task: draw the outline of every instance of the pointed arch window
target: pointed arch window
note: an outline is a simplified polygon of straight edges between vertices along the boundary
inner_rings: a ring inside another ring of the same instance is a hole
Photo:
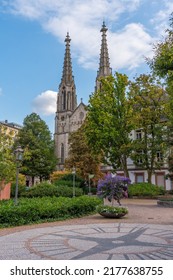
[[[63,88],[62,93],[62,110],[65,110],[66,108],[66,92],[65,88]]]
[[[64,144],[62,142],[61,147],[61,163],[64,163]]]

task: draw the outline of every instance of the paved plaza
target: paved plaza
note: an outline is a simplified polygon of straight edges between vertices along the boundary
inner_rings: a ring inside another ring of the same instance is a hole
[[[19,260],[107,260],[173,260],[173,208],[164,208],[156,206],[156,201],[152,200],[133,200],[124,202],[129,209],[129,213],[127,217],[120,219],[106,219],[97,214],[87,217],[71,220],[46,224],[21,227],[10,229],[4,229],[0,230],[0,259],[5,260]]]

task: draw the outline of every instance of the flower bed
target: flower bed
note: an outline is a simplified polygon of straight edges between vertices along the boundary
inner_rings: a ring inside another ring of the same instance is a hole
[[[124,207],[119,207],[119,206],[117,207],[105,205],[100,205],[98,206],[97,207],[97,212],[101,215],[108,218],[120,218],[126,215],[127,213],[128,215],[128,209]]]

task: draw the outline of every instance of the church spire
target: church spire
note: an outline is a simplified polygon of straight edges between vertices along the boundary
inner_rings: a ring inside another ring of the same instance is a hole
[[[101,33],[102,31],[102,36],[101,47],[100,56],[99,69],[97,73],[96,82],[96,90],[100,89],[99,88],[100,83],[99,80],[100,77],[104,77],[108,76],[112,74],[112,69],[110,68],[109,57],[108,50],[106,33],[108,29],[107,28],[105,24],[105,22],[103,22],[102,27],[100,31]]]
[[[64,60],[63,71],[61,83],[63,83],[67,85],[71,85],[74,81],[74,78],[72,74],[72,66],[71,59],[70,46],[70,42],[71,40],[68,32],[67,31],[67,35],[65,39],[66,46]]]
[[[72,71],[72,66],[70,48],[70,41],[71,41],[68,31],[65,40],[65,45],[66,43],[65,49],[64,62],[63,67],[63,71],[60,86],[59,84],[59,89],[57,103],[57,112],[72,112],[76,109],[77,105],[76,87],[74,81],[74,79]]]

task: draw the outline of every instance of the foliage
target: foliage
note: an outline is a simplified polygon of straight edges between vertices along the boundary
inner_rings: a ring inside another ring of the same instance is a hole
[[[153,71],[158,75],[163,78],[166,78],[168,82],[172,80],[173,80],[173,12],[170,17],[170,28],[166,30],[165,36],[164,40],[154,45],[154,55],[152,59],[147,59],[148,63]]]
[[[98,205],[96,208],[97,212],[100,213],[107,213],[118,214],[116,215],[121,214],[128,214],[128,209],[124,207],[114,207],[107,205]]]
[[[8,132],[6,127],[1,124],[0,125],[0,189],[1,187],[1,182],[7,183],[14,179],[15,177],[16,171],[16,167],[14,159],[14,157],[12,149],[13,143],[13,139],[14,135],[13,132]]]
[[[21,185],[19,182],[18,189],[18,197],[21,197],[23,194],[24,193],[26,192],[26,186],[25,185]],[[12,183],[11,188],[11,192],[10,197],[12,198],[16,197],[15,196],[16,183]]]
[[[122,197],[127,197],[127,192],[128,186],[130,183],[130,179],[122,176],[114,176],[111,174],[107,174],[104,179],[99,180],[97,188],[98,194],[98,195],[103,197],[104,198],[108,198],[109,201],[113,203],[113,199],[117,201],[119,205],[121,205],[120,201]]]
[[[74,165],[75,166],[77,174],[84,179],[87,179],[89,173],[90,174],[95,174],[95,178],[100,176],[100,168],[101,154],[97,155],[93,153],[87,142],[85,131],[85,126],[83,125],[76,131],[71,133],[69,137],[69,154],[68,158],[65,162],[65,167],[69,169],[72,169]]]
[[[131,115],[131,110],[130,105],[126,97],[126,93],[128,86],[129,82],[127,76],[116,72],[115,76],[110,76],[105,78],[101,78],[101,90],[92,94],[89,101],[88,111],[85,128],[87,140],[89,144],[91,149],[96,153],[100,154],[102,152],[104,156],[104,162],[109,165],[113,166],[114,170],[119,167],[124,170],[124,174],[128,176],[127,162],[127,158],[129,157],[131,149],[131,139],[129,138],[129,134],[133,127],[130,121]]]
[[[156,197],[159,195],[163,195],[165,192],[164,188],[150,183],[137,183],[135,184],[131,184],[128,189],[128,193],[129,197],[137,196],[140,197],[147,197],[151,198]]]
[[[61,179],[61,180],[66,181],[71,181],[72,183],[73,179],[73,174],[71,173],[67,173],[69,174],[65,174]],[[82,183],[83,182],[83,178],[82,178],[76,174],[75,175],[75,181],[78,182]]]
[[[68,171],[62,170],[64,171],[54,171],[50,176],[51,183],[52,181],[53,183],[58,180],[61,179],[66,175],[70,174],[70,172]]]
[[[98,204],[101,203],[100,199],[86,196],[76,198],[50,197],[37,198],[27,199],[19,199],[19,203],[16,207],[12,200],[0,202],[0,227],[14,226],[51,221],[63,220],[68,218],[72,218],[90,214],[94,212]]]
[[[26,176],[20,173],[19,172],[18,179],[18,183],[19,185],[23,185],[23,187],[26,183]],[[12,182],[12,184],[16,184],[16,177]]]
[[[129,99],[131,104],[133,108],[133,115],[131,119],[135,129],[141,130],[141,137],[133,141],[133,149],[131,155],[132,160],[134,161],[135,165],[139,166],[147,170],[148,174],[148,182],[151,182],[151,177],[154,171],[161,168],[165,162],[165,158],[167,158],[166,149],[167,151],[167,144],[165,140],[167,133],[167,111],[168,97],[166,93],[163,88],[163,86],[154,76],[150,75],[143,75],[135,78],[135,81],[130,83],[129,92]],[[157,153],[160,153],[161,158],[156,157]]]
[[[57,180],[59,181],[55,181],[54,184],[54,185],[59,186],[64,186],[73,187],[73,180],[69,181],[63,180]],[[81,183],[76,181],[75,180],[75,185],[76,187],[80,187]]]
[[[29,197],[27,198],[38,197],[43,197],[47,196],[52,197],[52,196],[61,197],[59,196],[68,197],[73,197],[73,189],[67,185],[60,185],[56,186],[52,184],[44,182],[30,188],[26,191],[21,193],[20,195],[23,197]],[[83,193],[82,189],[76,187],[75,190],[75,196],[81,196]]]
[[[50,175],[55,168],[56,164],[56,158],[54,154],[54,142],[51,138],[51,134],[45,122],[36,114],[32,113],[31,115],[27,116],[24,120],[23,127],[19,133],[19,143],[24,150],[25,150],[24,154],[23,167],[21,170],[22,173],[31,176],[34,181],[34,177],[40,177],[40,179],[48,179]]]

